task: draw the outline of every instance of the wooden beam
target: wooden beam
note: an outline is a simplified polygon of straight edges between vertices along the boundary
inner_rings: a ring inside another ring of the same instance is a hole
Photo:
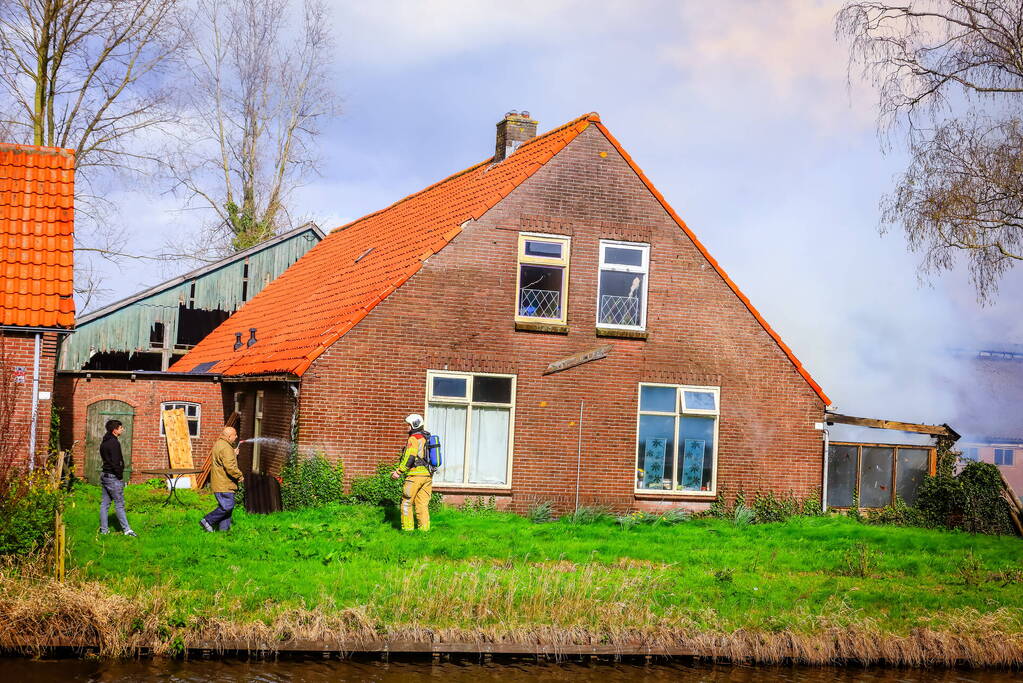
[[[830,424],[845,424],[882,429],[887,429],[947,437],[958,439],[959,435],[947,425],[929,425],[879,419],[856,417],[834,413],[825,412],[826,421]]]
[[[608,344],[578,353],[551,363],[547,367],[542,375],[547,375],[562,371],[579,365],[606,357],[612,349],[613,345]]]

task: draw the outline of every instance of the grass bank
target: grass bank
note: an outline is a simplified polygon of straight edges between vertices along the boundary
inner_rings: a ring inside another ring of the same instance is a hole
[[[866,526],[843,517],[793,518],[787,522],[739,527],[723,520],[703,519],[672,525],[622,527],[613,521],[535,524],[512,514],[444,509],[435,514],[432,533],[407,535],[397,529],[393,510],[362,506],[337,506],[265,516],[237,513],[235,529],[226,534],[203,534],[196,521],[213,504],[212,497],[184,492],[187,507],[160,507],[164,493],[136,486],[128,488],[129,516],[140,538],[97,535],[98,489],[81,485],[66,510],[71,577],[62,585],[15,566],[0,570],[0,642],[50,642],[55,638],[84,637],[112,656],[143,647],[169,654],[191,644],[245,641],[253,649],[272,649],[296,639],[334,643],[339,650],[377,639],[479,643],[578,644],[685,649],[701,655],[768,661],[792,659],[816,664],[844,659],[906,663],[1023,664],[1023,543],[1020,539],[908,528]]]

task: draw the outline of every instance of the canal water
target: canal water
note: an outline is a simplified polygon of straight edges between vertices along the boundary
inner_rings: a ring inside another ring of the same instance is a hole
[[[4,683],[72,683],[139,683],[152,681],[180,683],[297,683],[358,682],[409,683],[426,679],[454,683],[559,681],[613,683],[632,681],[715,683],[978,683],[982,682],[1005,683],[1023,680],[1019,671],[805,667],[761,667],[680,663],[651,665],[615,663],[574,664],[546,664],[505,662],[490,664],[447,662],[435,664],[418,662],[300,661],[295,660],[265,661],[220,660],[206,661],[142,660],[134,661],[32,660],[0,658],[0,680]]]

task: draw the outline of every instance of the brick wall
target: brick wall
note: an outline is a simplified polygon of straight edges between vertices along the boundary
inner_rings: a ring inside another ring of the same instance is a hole
[[[0,371],[15,381],[8,379],[4,381],[12,393],[9,433],[2,435],[4,446],[0,450],[0,460],[21,467],[28,467],[29,452],[35,343],[35,333],[9,330],[0,332]],[[40,340],[39,389],[41,396],[52,393],[56,360],[57,332],[43,332]],[[52,398],[39,398],[36,428],[36,464],[41,463],[47,452]]]
[[[425,411],[425,382],[427,369],[508,373],[518,376],[511,491],[494,491],[501,505],[521,509],[534,500],[553,500],[563,509],[575,501],[579,404],[584,401],[581,502],[623,508],[660,507],[685,501],[693,507],[705,507],[708,499],[652,493],[634,496],[638,382],[720,386],[721,396],[717,488],[730,496],[740,490],[815,495],[821,485],[822,437],[812,424],[822,419],[824,405],[777,345],[650,193],[597,128],[591,126],[549,163],[482,218],[467,225],[457,238],[312,365],[301,382],[299,437],[302,450],[321,449],[333,458],[344,458],[349,475],[369,474],[378,461],[394,461],[403,439],[405,414]],[[516,331],[514,321],[518,231],[561,233],[572,236],[567,335]],[[602,237],[651,243],[646,340],[598,338],[595,329],[599,241]],[[548,363],[606,343],[614,344],[609,357],[548,376],[541,375]],[[452,494],[467,493],[448,486]]]
[[[225,405],[223,386],[209,378],[180,375],[137,375],[133,381],[130,375],[94,372],[90,378],[84,373],[62,373],[57,374],[56,397],[61,416],[61,441],[64,449],[77,440],[73,453],[79,476],[84,476],[87,413],[89,405],[101,400],[113,399],[125,402],[135,408],[132,441],[132,481],[141,481],[152,477],[140,473],[144,469],[158,469],[170,467],[165,438],[160,435],[161,406],[163,402],[191,402],[200,404],[200,433],[192,441],[193,462],[200,468],[223,428],[225,417],[230,411],[230,404]]]

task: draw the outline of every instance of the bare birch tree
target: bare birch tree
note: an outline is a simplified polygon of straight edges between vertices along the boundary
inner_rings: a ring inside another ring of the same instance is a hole
[[[836,17],[836,34],[851,41],[850,69],[873,81],[879,92],[879,128],[890,141],[892,133],[905,136],[910,156],[909,166],[896,182],[894,191],[882,199],[882,231],[898,225],[904,231],[911,249],[922,253],[922,271],[935,272],[952,268],[964,256],[981,302],[995,295],[1001,275],[1023,258],[1023,5],[1023,0],[906,0],[902,2],[847,2]]]
[[[193,117],[179,153],[169,156],[168,169],[191,203],[212,212],[211,236],[239,251],[267,239],[292,223],[288,203],[291,193],[318,164],[314,144],[322,122],[337,112],[329,80],[332,44],[324,1],[305,0],[299,12],[291,0],[198,0],[184,59],[191,81],[187,106]],[[302,17],[297,23],[288,20],[297,15]]]
[[[124,234],[108,221],[102,181],[116,171],[135,171],[150,160],[141,141],[154,128],[174,121],[162,75],[178,46],[176,13],[180,0],[0,0],[0,135],[7,141],[74,149],[76,166],[76,250],[79,255],[95,255],[114,260],[127,256]],[[77,259],[76,290],[86,297],[95,291],[99,280],[89,260]]]

